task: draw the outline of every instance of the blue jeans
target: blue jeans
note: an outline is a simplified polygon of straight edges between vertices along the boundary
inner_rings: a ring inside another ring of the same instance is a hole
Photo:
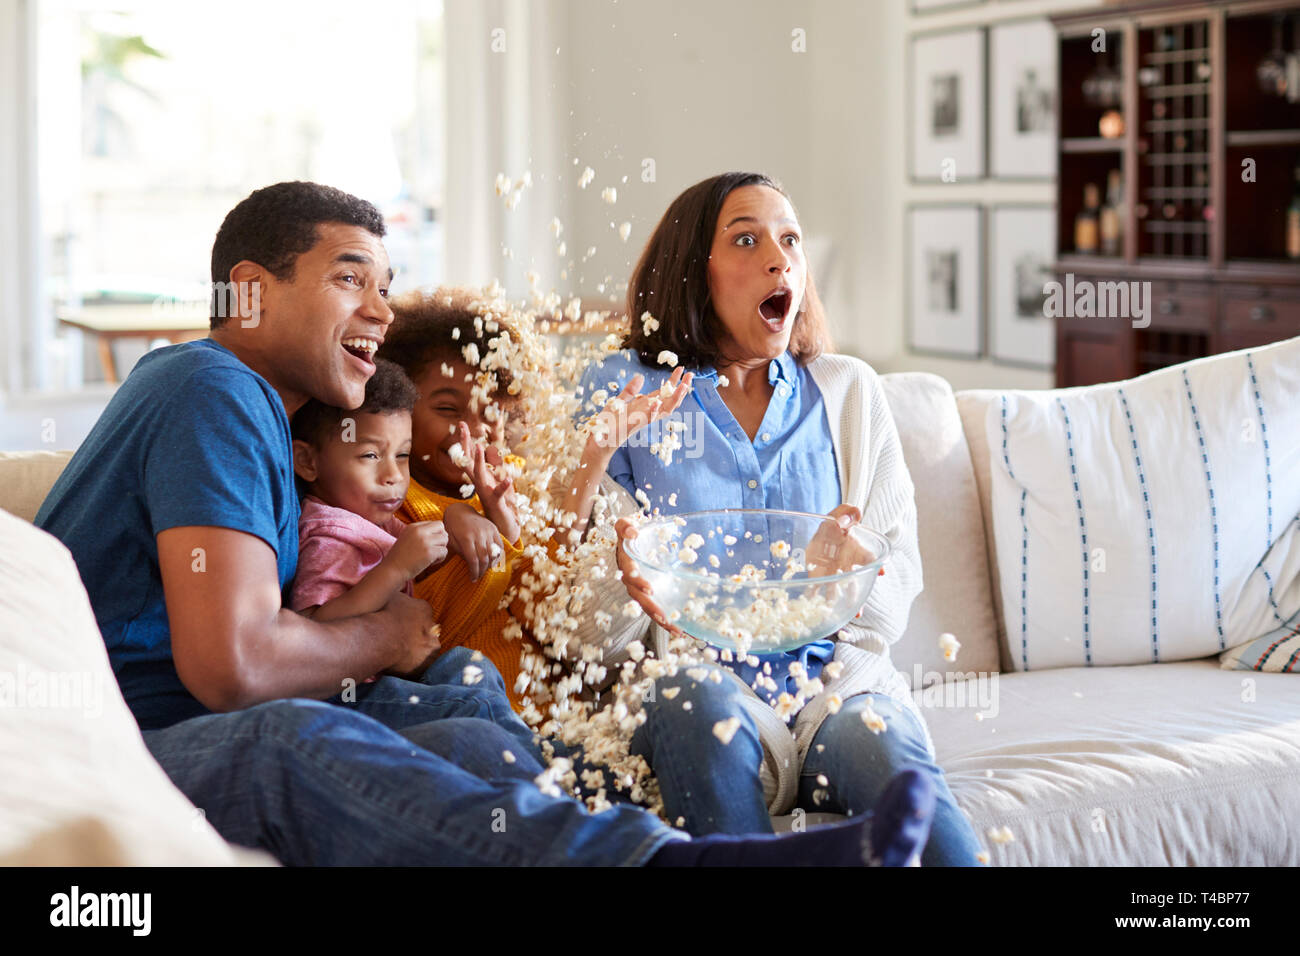
[[[696,682],[680,671],[675,677],[657,680],[654,701],[646,701],[647,720],[632,738],[633,750],[646,758],[658,779],[668,819],[684,818],[683,828],[693,835],[773,832],[759,777],[762,754],[757,729],[739,701],[746,692],[732,680]],[[883,694],[862,694],[847,699],[839,712],[826,718],[814,737],[801,771],[797,805],[805,810],[857,815],[871,812],[891,777],[910,765],[930,776],[936,790],[936,809],[930,835],[920,861],[926,866],[978,865],[979,843],[966,817],[961,813],[942,773],[925,747],[923,730],[914,716]],[[740,726],[729,744],[724,744],[711,732],[716,721],[739,717]],[[860,720],[868,701],[889,728],[877,736]],[[670,687],[681,688],[670,700],[663,692]],[[829,786],[821,787],[815,778],[824,773]]]
[[[388,677],[357,688],[355,704],[294,698],[272,701],[231,713],[203,716],[142,733],[147,747],[171,779],[228,842],[265,849],[287,865],[639,865],[666,843],[681,836],[645,811],[624,804],[593,816],[575,799],[546,797],[532,781],[543,770],[526,728],[510,710],[499,675],[487,660],[474,662],[485,672],[482,685],[461,686],[458,673],[469,659],[453,650],[439,658],[422,679],[437,682],[454,675],[453,682],[425,684]],[[505,749],[515,754],[514,764],[502,759]]]

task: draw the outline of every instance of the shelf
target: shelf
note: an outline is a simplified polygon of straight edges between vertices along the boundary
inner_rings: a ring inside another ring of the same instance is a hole
[[[1123,138],[1115,139],[1100,137],[1075,137],[1062,139],[1060,145],[1061,152],[1068,154],[1121,152],[1123,148]]]
[[[1207,164],[1210,159],[1210,153],[1147,153],[1142,156],[1143,161],[1150,165],[1157,166],[1200,164]]]
[[[1209,48],[1191,48],[1182,50],[1159,52],[1154,52],[1143,54],[1144,64],[1153,65],[1208,59],[1210,52]]]
[[[1197,81],[1192,83],[1155,85],[1140,88],[1143,93],[1150,98],[1200,95],[1208,93],[1209,81]]]
[[[1145,221],[1141,224],[1148,232],[1168,234],[1188,234],[1205,233],[1209,231],[1210,224],[1206,222],[1149,221]]]
[[[1226,144],[1231,147],[1242,146],[1300,145],[1300,130],[1290,129],[1288,130],[1229,131],[1226,134]]]
[[[1146,130],[1151,133],[1168,132],[1182,132],[1210,128],[1210,122],[1208,118],[1178,118],[1174,119],[1155,119],[1145,122]]]
[[[1210,194],[1210,187],[1202,186],[1188,186],[1184,187],[1148,187],[1145,192],[1145,197],[1149,199],[1201,199],[1208,198]]]

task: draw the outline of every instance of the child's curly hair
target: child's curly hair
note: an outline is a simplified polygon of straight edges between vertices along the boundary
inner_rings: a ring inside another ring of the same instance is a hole
[[[366,384],[364,401],[360,408],[350,411],[327,405],[313,398],[297,411],[291,422],[291,434],[294,439],[302,440],[318,448],[324,444],[330,432],[337,432],[337,427],[345,416],[360,414],[380,414],[404,410],[411,413],[419,397],[418,391],[408,376],[398,364],[381,358],[375,358],[376,369]]]
[[[465,361],[463,349],[473,342],[482,356],[487,354],[489,340],[503,334],[511,341],[517,341],[516,332],[505,319],[494,313],[489,318],[497,324],[497,332],[486,328],[488,310],[483,293],[471,289],[454,287],[440,287],[427,291],[414,291],[392,299],[389,304],[395,316],[378,354],[402,367],[411,380],[418,380],[431,364],[452,361]],[[504,405],[514,404],[515,397],[507,391],[513,380],[510,370],[504,367],[493,367],[497,383],[494,399]]]

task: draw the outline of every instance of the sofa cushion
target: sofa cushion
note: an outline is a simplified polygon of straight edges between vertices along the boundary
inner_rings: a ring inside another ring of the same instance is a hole
[[[922,561],[924,589],[913,604],[906,631],[890,653],[896,666],[914,688],[947,678],[957,668],[963,673],[999,670],[997,635],[983,523],[969,450],[950,385],[941,377],[926,373],[892,373],[880,378],[897,429],[907,467],[913,483],[918,514],[918,540]],[[945,661],[937,639],[942,632],[952,632],[962,644],[955,663]]]
[[[1262,637],[1224,652],[1220,657],[1220,666],[1227,670],[1252,670],[1283,673],[1300,674],[1300,620],[1292,626],[1283,627]]]
[[[1073,389],[1004,393],[988,408],[985,432],[990,458],[993,531],[1000,560],[1001,599],[1016,669],[1100,664],[1128,664],[1200,658],[1262,635],[1300,611],[1300,525],[1291,520],[1300,512],[1300,484],[1288,478],[1300,473],[1300,337],[1263,348],[1223,354],[1150,373],[1134,380]]]
[[[965,707],[919,701],[936,743],[937,759],[958,802],[997,865],[1105,866],[1109,865],[1300,866],[1300,841],[1288,837],[1286,822],[1300,803],[1300,718],[1293,675],[1223,672],[1211,658],[1199,661],[1118,667],[1061,669],[1000,675],[992,692],[993,708],[970,686]],[[999,844],[989,840],[988,830],[1004,826],[1011,830],[1015,842]]]
[[[217,865],[237,862],[232,850],[174,786],[148,752],[118,688],[86,594],[68,550],[53,537],[0,510],[0,724],[0,859],[35,862],[141,865]],[[68,849],[79,836],[87,840],[81,857]]]
[[[22,452],[0,452],[0,508],[28,522],[33,521],[49,490],[72,456],[72,451],[26,451]]]

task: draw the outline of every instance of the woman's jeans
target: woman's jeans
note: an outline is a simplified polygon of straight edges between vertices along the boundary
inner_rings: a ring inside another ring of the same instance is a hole
[[[228,842],[265,849],[287,865],[543,864],[632,865],[644,863],[667,841],[684,838],[647,812],[624,804],[593,816],[576,799],[545,796],[532,781],[543,769],[530,732],[510,709],[501,677],[487,660],[474,662],[483,670],[482,682],[469,687],[459,683],[471,652],[456,647],[438,658],[418,683],[387,676],[356,687],[356,702],[283,699],[232,712],[198,717],[143,734],[146,746],[171,779]]]
[[[658,779],[667,817],[692,834],[773,832],[759,777],[762,752],[756,727],[740,702],[746,691],[723,671],[723,681],[695,681],[683,672],[656,682],[653,700],[646,701],[647,721],[633,736],[633,751],[645,757]],[[891,777],[908,766],[930,775],[938,799],[929,838],[920,858],[923,866],[978,865],[979,842],[926,747],[924,732],[915,716],[883,694],[860,694],[846,700],[838,713],[828,716],[815,735],[801,770],[797,806],[807,811],[857,815],[871,812]],[[888,730],[876,735],[862,722],[861,715],[868,703],[885,722]],[[739,728],[727,744],[713,733],[715,723],[739,717]],[[674,686],[680,689],[671,699],[663,693]],[[818,775],[825,775],[826,785],[818,783]]]

